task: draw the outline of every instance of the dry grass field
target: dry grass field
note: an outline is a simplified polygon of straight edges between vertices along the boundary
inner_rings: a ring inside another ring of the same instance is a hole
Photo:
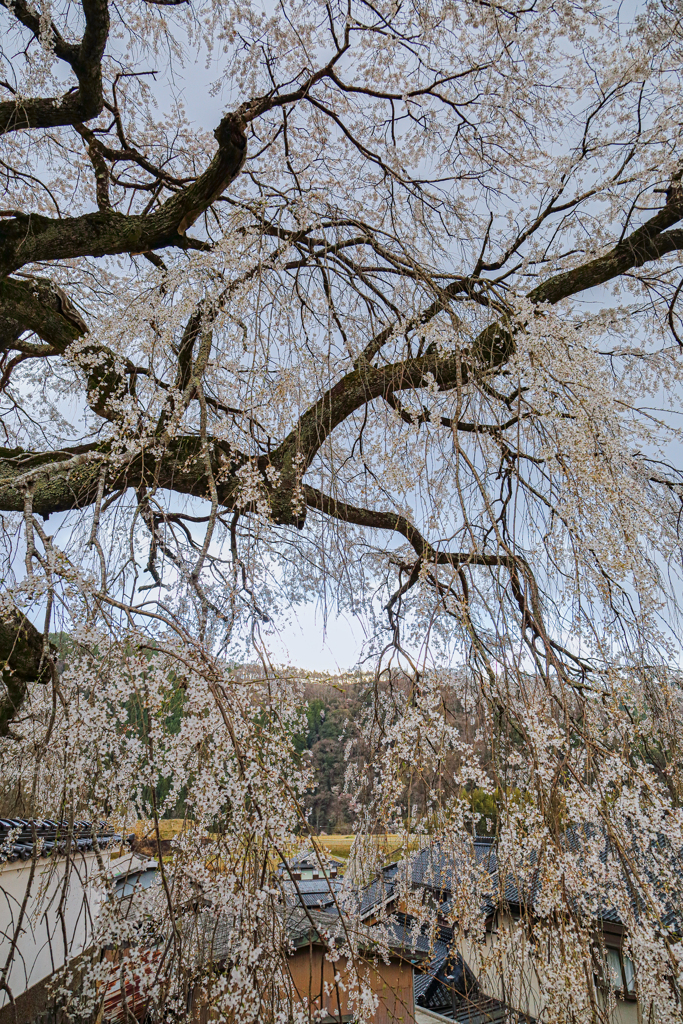
[[[331,834],[329,835],[322,835],[314,838],[315,843],[332,856],[342,859],[348,859],[355,835],[351,834]],[[387,860],[391,860],[397,853],[403,849],[403,837],[394,834],[376,835],[376,842],[383,850]],[[411,842],[410,847],[414,847]]]
[[[348,860],[355,834],[323,834],[313,837],[313,842],[323,851],[344,861]],[[386,834],[373,837],[382,850],[385,862],[397,859],[404,849],[404,837],[396,834]],[[160,819],[159,824],[159,837],[162,841],[164,852],[171,852],[166,845],[189,824],[185,819]],[[134,832],[139,843],[149,846],[149,854],[153,855],[152,845],[156,843],[153,820],[138,820],[130,831]],[[408,849],[416,849],[419,844],[417,839],[408,843]]]
[[[159,822],[159,838],[162,840],[170,840],[180,833],[186,825],[185,819],[161,819]],[[150,819],[148,820],[138,820],[131,830],[139,840],[150,838],[154,836],[154,821]]]

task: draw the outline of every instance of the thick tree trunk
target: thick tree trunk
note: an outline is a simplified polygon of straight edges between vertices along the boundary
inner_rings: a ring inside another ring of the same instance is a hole
[[[12,722],[20,710],[28,692],[28,684],[32,682],[45,683],[50,680],[53,668],[54,649],[50,648],[46,651],[43,637],[21,611],[14,609],[0,614],[0,668],[6,693],[0,695],[0,736],[7,736]]]

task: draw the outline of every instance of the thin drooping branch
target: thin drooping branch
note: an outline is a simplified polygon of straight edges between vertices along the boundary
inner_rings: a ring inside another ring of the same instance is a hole
[[[417,556],[417,565],[447,566],[460,572],[468,567],[504,568],[509,575],[514,596],[522,615],[522,631],[527,626],[531,627],[533,634],[543,641],[547,655],[559,671],[560,667],[554,653],[557,647],[549,637],[545,625],[538,586],[533,572],[527,560],[518,553],[513,553],[504,542],[497,545],[496,550],[488,552],[482,550],[452,551],[434,545],[425,538],[419,529],[404,516],[398,513],[366,509],[337,499],[306,484],[303,489],[307,506],[315,509],[327,516],[348,523],[375,530],[384,530],[400,534],[408,541]],[[528,598],[523,588],[520,577],[524,580]],[[412,576],[415,570],[414,566],[409,566]]]
[[[365,509],[334,498],[309,485],[304,485],[304,493],[307,505],[330,517],[359,526],[399,533],[406,539],[420,559],[436,565],[446,565],[456,568],[466,565],[495,567],[500,566],[508,567],[511,563],[510,556],[503,552],[490,553],[476,552],[452,552],[435,548],[409,520],[397,513]]]

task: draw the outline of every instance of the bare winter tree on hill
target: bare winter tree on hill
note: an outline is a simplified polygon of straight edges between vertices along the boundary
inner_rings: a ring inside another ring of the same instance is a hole
[[[241,4],[195,0],[85,0],[54,4],[3,0],[0,251],[0,508],[2,516],[0,751],[6,787],[21,786],[44,813],[159,816],[184,792],[191,820],[159,911],[172,920],[199,876],[215,906],[249,921],[235,940],[235,963],[247,962],[272,902],[267,867],[306,826],[301,802],[311,771],[291,745],[301,717],[301,681],[269,664],[269,638],[289,609],[310,599],[364,619],[375,686],[364,727],[365,772],[351,756],[345,785],[357,799],[359,849],[381,856],[364,835],[410,828],[465,849],[473,832],[472,787],[497,794],[499,864],[544,874],[547,901],[537,933],[544,1020],[608,1019],[611,1009],[575,964],[591,954],[594,915],[582,898],[609,899],[625,922],[644,1010],[663,1022],[680,1018],[680,955],[653,872],[678,908],[677,857],[683,843],[679,613],[683,476],[680,465],[683,322],[683,32],[678,5],[653,1],[624,22],[615,6],[588,3],[384,2]],[[266,987],[273,1021],[286,958],[273,940],[259,973],[234,971],[227,990],[208,986],[205,997],[229,1017],[239,991],[240,1020],[263,1019]],[[171,1006],[187,962],[177,931],[153,1005]],[[458,929],[474,929],[486,883],[475,871],[451,917]],[[582,827],[612,843],[607,881],[595,845],[578,864],[565,835]],[[255,679],[231,675],[229,661],[245,656],[264,665]],[[231,885],[205,871],[209,833]],[[422,793],[418,816],[402,803],[413,784]],[[182,714],[169,728],[169,706],[181,692]],[[68,637],[68,653],[55,650],[54,633]],[[150,780],[171,779],[160,800]],[[461,711],[449,715],[446,687]],[[392,685],[399,666],[410,684]]]

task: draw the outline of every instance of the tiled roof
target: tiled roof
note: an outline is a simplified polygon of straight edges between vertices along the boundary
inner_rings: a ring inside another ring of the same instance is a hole
[[[442,969],[448,957],[448,946],[443,942],[438,940],[431,945],[432,955],[428,962],[418,971],[414,972],[414,995],[415,1003],[419,1005],[433,986],[438,974]]]
[[[393,879],[381,876],[365,886],[355,887],[342,877],[299,881],[295,884],[290,882],[282,886],[286,901],[295,904],[298,900],[308,906],[326,905],[332,912],[337,913],[336,901],[341,900],[346,911],[363,920],[393,896]],[[296,885],[301,893],[301,899],[297,896]]]
[[[303,893],[311,893],[316,892],[321,893],[330,891],[330,889],[334,890],[344,883],[342,878],[335,877],[330,879],[323,878],[299,880],[295,882],[287,880],[282,883],[283,889],[290,889],[296,892],[296,888]]]
[[[525,907],[532,911],[543,892],[544,873],[538,855],[534,853],[518,866],[518,870],[509,870],[499,863],[495,844],[489,839],[466,839],[461,850],[452,851],[436,844],[407,857],[399,864],[388,866],[368,885],[351,890],[340,881],[328,882],[324,879],[298,883],[303,898],[299,900],[292,885],[288,900],[293,906],[297,903],[334,913],[337,909],[331,894],[333,884],[346,910],[364,920],[384,906],[390,905],[402,883],[417,889],[424,888],[437,896],[437,907],[443,919],[452,912],[457,888],[465,882],[473,869],[484,872],[482,912],[488,917],[503,903],[511,907]],[[631,848],[626,852],[641,866],[644,877],[652,886],[663,906],[661,921],[678,934],[683,934],[683,855],[672,858],[678,866],[681,885],[669,886],[673,891],[664,892],[662,880],[656,874],[656,853],[661,854],[667,848],[663,837],[642,838],[634,835]],[[579,864],[591,849],[602,864],[619,862],[605,832],[592,824],[568,828],[561,841],[567,850],[575,855]],[[594,913],[597,920],[622,925],[622,921],[607,891]],[[623,870],[623,883],[630,886],[631,911],[636,918],[642,913],[644,895]],[[668,851],[667,862],[671,861],[672,851]]]
[[[123,844],[125,838],[106,822],[77,821],[72,823],[67,821],[19,819],[0,819],[0,863],[31,859],[35,854],[44,857],[77,852],[87,852],[94,849],[93,835],[101,849]],[[134,837],[129,835],[124,842],[130,842]]]
[[[363,913],[387,900],[400,876],[412,888],[431,890],[438,898],[438,910],[442,917],[447,917],[453,908],[453,894],[474,866],[485,869],[491,880],[482,904],[482,912],[488,916],[502,903],[512,907],[526,907],[532,911],[543,890],[543,871],[538,855],[534,853],[516,871],[506,870],[499,864],[496,847],[491,839],[477,839],[473,842],[465,842],[460,852],[454,852],[436,844],[406,858],[391,878],[378,878],[363,891]],[[678,934],[683,934],[683,851],[668,850],[667,859],[678,873],[680,883],[666,892],[657,869],[657,856],[665,852],[668,842],[663,836],[643,837],[633,831],[627,851],[629,859],[640,866],[641,876],[653,889],[663,906],[661,921]],[[589,824],[568,828],[560,840],[566,850],[576,855],[579,864],[593,850],[602,864],[620,865],[617,852],[610,842],[605,830]],[[642,914],[645,903],[643,894],[624,868],[620,868],[621,884],[629,887],[631,913],[637,918]],[[623,923],[607,892],[595,915],[597,920],[619,924]]]
[[[291,870],[305,867],[317,869],[320,867],[320,863],[337,867],[343,867],[345,862],[330,855],[323,850],[318,853],[313,850],[308,850],[295,857],[280,862],[278,866],[278,871],[283,872],[287,866]]]
[[[468,854],[464,854],[458,871],[454,858],[435,845],[410,856],[403,861],[386,866],[379,875],[368,884],[353,891],[346,887],[344,893],[345,904],[363,919],[391,901],[395,893],[397,883],[402,880],[413,886],[423,886],[436,890],[446,898],[443,910],[445,915],[449,910],[448,897],[467,867],[467,858],[474,858],[474,863],[494,871],[496,860],[495,849],[491,840],[477,838],[469,846]],[[308,906],[324,905],[322,900],[309,898],[311,893],[341,892],[343,883],[342,879],[327,880],[323,878],[297,882],[303,903]],[[285,897],[288,902],[297,903],[296,887],[289,882]],[[334,906],[334,899],[323,901],[326,906]]]
[[[453,933],[451,928],[439,928],[434,932],[427,926],[417,927],[413,918],[398,911],[393,917],[392,923],[387,926],[387,931],[406,947],[422,952],[425,958],[414,974],[414,998],[416,1004],[435,1009],[439,1006],[450,1006],[453,997],[470,996],[478,989],[474,975],[463,958],[453,945]]]
[[[311,942],[321,941],[327,945],[334,945],[344,939],[344,930],[341,919],[312,909],[294,908],[288,908],[284,916],[284,922],[288,939],[296,949]],[[362,928],[358,933],[368,940],[369,934]]]
[[[402,955],[410,952],[398,937],[388,937],[377,930],[335,915],[299,905],[276,908],[276,912],[284,928],[284,932],[288,941],[294,949],[320,942],[329,947],[342,943],[350,935],[364,951],[380,950],[385,946]],[[232,936],[240,926],[236,920],[225,914],[214,914],[208,910],[186,922],[186,941],[190,941],[197,949],[197,964],[217,963],[230,958],[233,946]]]
[[[295,947],[306,945],[311,941],[321,940],[326,944],[334,944],[345,940],[346,935],[352,935],[363,949],[368,950],[379,949],[386,946],[391,950],[414,959],[412,954],[417,953],[422,957],[419,950],[415,948],[404,931],[376,927],[359,924],[346,917],[336,917],[326,913],[302,908],[290,908],[286,914],[285,923],[288,937]]]
[[[668,839],[661,835],[648,836],[632,830],[625,853],[630,863],[627,869],[605,830],[589,824],[568,828],[562,837],[565,847],[582,860],[589,846],[598,847],[599,858],[602,864],[607,864],[608,860],[618,865],[622,884],[628,888],[630,908],[637,920],[643,912],[645,899],[634,877],[632,865],[638,865],[644,881],[652,887],[656,896],[663,904],[662,923],[680,935],[683,931],[683,851],[673,849]],[[657,856],[666,853],[667,861],[675,866],[678,884],[674,891],[666,891],[657,863]],[[604,921],[623,924],[617,911],[606,903],[599,908],[598,918]]]
[[[453,928],[439,925],[433,928],[426,924],[418,926],[414,917],[401,911],[395,911],[383,926],[393,928],[403,942],[412,942],[416,944],[416,948],[427,951],[431,951],[436,948],[439,942],[447,947],[453,943]]]
[[[281,886],[285,902],[291,905],[302,904],[308,907],[316,907],[323,908],[334,907],[336,894],[343,885],[343,878],[318,879],[283,882]]]
[[[391,899],[394,893],[394,876],[388,876],[383,873],[368,885],[359,890],[359,911],[361,918],[367,917],[371,911]]]
[[[643,881],[652,887],[656,898],[663,903],[662,923],[679,934],[683,933],[683,853],[668,849],[667,859],[674,864],[678,874],[678,884],[673,891],[665,891],[656,861],[656,855],[665,851],[668,841],[660,836],[645,837],[632,832],[624,852],[630,864],[626,867],[604,828],[588,823],[567,828],[560,841],[564,848],[575,856],[577,864],[586,866],[588,889],[591,871],[588,867],[589,858],[596,855],[600,865],[610,864],[617,872],[620,892],[628,891],[631,912],[636,919],[640,918],[646,904],[631,865],[637,865]],[[511,906],[525,906],[532,911],[543,892],[544,875],[539,856],[535,852],[517,873],[509,871],[502,880],[498,871],[492,872],[492,889],[484,907],[484,912],[492,912],[501,900]],[[595,920],[620,925],[625,923],[611,901],[607,890],[595,912]]]
[[[479,996],[475,998],[459,1000],[450,1018],[457,1024],[516,1024],[523,1021],[531,1021],[531,1019],[511,1009],[497,999]]]
[[[303,894],[299,897],[294,894],[286,900],[287,902],[293,904],[297,902],[307,907],[317,909],[326,909],[334,903],[334,897],[330,894],[326,895],[319,893],[312,893],[308,894]]]
[[[490,839],[478,837],[463,844],[462,851],[458,854],[444,849],[440,844],[435,844],[406,859],[404,869],[407,873],[409,881],[414,885],[427,887],[445,895],[454,891],[461,879],[462,875],[473,863],[491,872],[495,871],[497,864],[495,844]]]
[[[447,916],[451,904],[450,895],[473,864],[483,867],[491,872],[496,868],[496,851],[491,839],[477,837],[465,847],[459,858],[445,851],[437,844],[406,857],[403,861],[387,866],[377,878],[363,888],[358,890],[360,904],[359,911],[362,918],[369,916],[374,910],[391,901],[398,885],[402,882],[412,887],[428,888],[440,894],[443,899],[441,910],[443,916]]]

